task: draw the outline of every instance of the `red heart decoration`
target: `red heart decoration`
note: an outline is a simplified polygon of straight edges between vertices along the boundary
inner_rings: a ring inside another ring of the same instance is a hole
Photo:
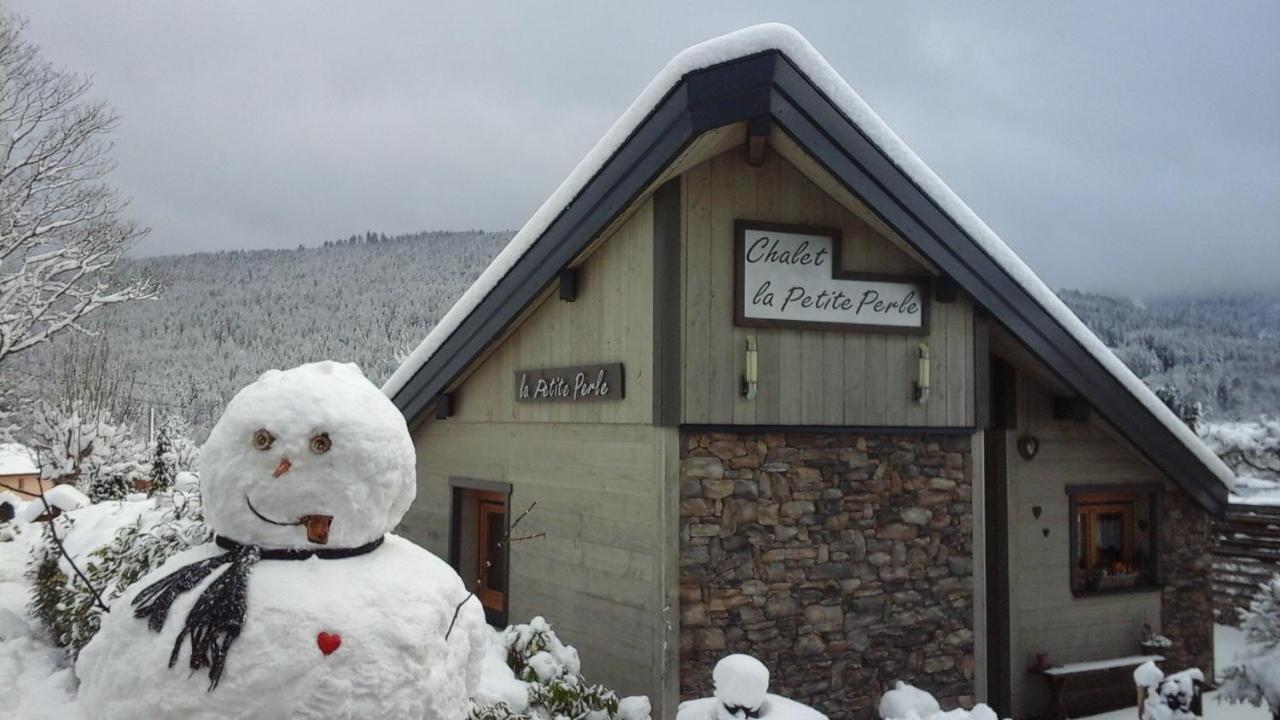
[[[341,636],[336,633],[330,633],[321,631],[317,636],[317,645],[323,654],[327,656],[331,654],[338,649],[341,644]]]

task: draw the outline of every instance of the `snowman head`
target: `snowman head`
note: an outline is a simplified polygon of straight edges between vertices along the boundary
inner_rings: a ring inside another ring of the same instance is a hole
[[[760,718],[766,699],[770,674],[768,668],[756,658],[745,654],[731,654],[721,659],[713,669],[714,696],[717,700],[717,720],[743,720],[749,718]]]
[[[416,495],[415,451],[403,417],[390,400],[353,365],[322,361],[284,371],[270,370],[233,397],[200,452],[200,480],[206,520],[215,532],[239,543],[275,548],[357,547],[383,536],[400,521]]]

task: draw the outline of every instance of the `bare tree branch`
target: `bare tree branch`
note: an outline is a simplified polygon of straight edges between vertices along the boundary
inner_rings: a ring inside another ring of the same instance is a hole
[[[530,514],[536,505],[536,500],[519,516],[513,521],[499,542],[497,548],[500,552],[506,549],[507,545],[512,542],[545,537],[545,533],[539,533],[512,539],[511,534],[523,519]],[[456,607],[445,636],[447,642],[459,616],[461,609],[475,594],[472,589]],[[492,567],[492,559],[485,563],[485,571]],[[482,578],[477,578],[476,585],[478,586]]]
[[[118,262],[149,230],[122,216],[128,201],[103,181],[113,168],[109,138],[119,119],[107,104],[89,99],[90,80],[53,67],[40,56],[39,49],[24,38],[25,21],[11,13],[0,13],[0,359],[44,342],[60,332],[83,332],[82,319],[109,305],[157,296],[160,286],[148,277],[120,278],[115,272]]]

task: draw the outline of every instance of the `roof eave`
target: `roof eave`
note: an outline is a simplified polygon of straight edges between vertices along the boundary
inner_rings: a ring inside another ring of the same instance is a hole
[[[918,252],[929,259],[1086,400],[1154,464],[1215,515],[1225,511],[1228,491],[1207,466],[1024,288],[779,51],[768,51],[689,73],[678,82],[514,266],[392,398],[411,424],[519,314],[596,235],[629,207],[694,138],[713,128],[766,115]]]

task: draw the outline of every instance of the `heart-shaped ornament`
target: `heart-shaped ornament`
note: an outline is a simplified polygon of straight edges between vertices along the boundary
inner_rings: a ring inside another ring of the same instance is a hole
[[[317,645],[321,652],[327,656],[331,654],[339,648],[342,640],[340,635],[336,633],[330,633],[321,631],[317,636]]]

